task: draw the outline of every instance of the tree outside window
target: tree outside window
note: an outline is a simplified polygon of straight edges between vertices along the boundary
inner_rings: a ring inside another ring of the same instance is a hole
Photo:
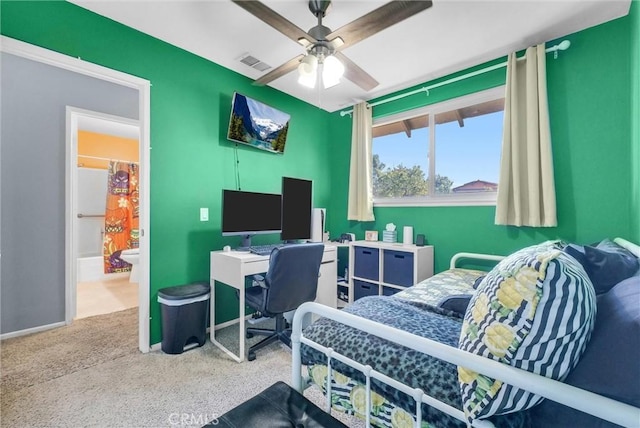
[[[393,204],[397,201],[410,201],[420,205],[439,198],[478,200],[478,194],[484,194],[481,199],[495,199],[498,181],[504,104],[503,92],[500,88],[407,112],[386,120],[382,119],[374,121],[372,172],[373,192],[375,205]]]

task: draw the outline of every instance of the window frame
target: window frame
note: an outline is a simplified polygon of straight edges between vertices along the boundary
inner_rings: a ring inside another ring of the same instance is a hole
[[[496,87],[417,108],[390,115],[374,118],[373,127],[379,126],[424,115],[429,115],[429,163],[428,167],[429,195],[403,198],[382,198],[373,196],[373,207],[410,207],[433,206],[496,206],[497,192],[484,192],[459,194],[435,194],[435,151],[436,147],[435,130],[435,115],[481,103],[491,101],[505,97],[505,84]]]

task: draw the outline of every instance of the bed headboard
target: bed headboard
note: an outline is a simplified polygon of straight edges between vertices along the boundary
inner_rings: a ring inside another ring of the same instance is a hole
[[[454,254],[450,261],[450,269],[455,269],[458,261],[462,259],[466,259],[485,260],[498,262],[506,258],[503,256],[487,254],[478,253],[462,252]]]

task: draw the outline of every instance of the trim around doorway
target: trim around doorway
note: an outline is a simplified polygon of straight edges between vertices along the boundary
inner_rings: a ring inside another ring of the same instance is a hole
[[[78,181],[79,175],[77,166],[78,154],[78,131],[82,130],[127,138],[137,139],[139,147],[139,121],[83,109],[66,106],[66,151],[65,155],[66,173],[66,209],[65,220],[66,237],[65,308],[65,322],[68,326],[77,315],[77,293],[78,273],[78,247],[79,243],[78,208]],[[140,214],[149,207],[141,206]],[[143,285],[139,282],[137,286],[138,290]],[[141,179],[140,186],[145,186]],[[137,294],[140,298],[140,289]]]
[[[134,89],[138,91],[138,124],[140,132],[139,136],[141,185],[140,190],[140,256],[139,279],[139,348],[142,353],[150,352],[150,245],[150,95],[151,83],[147,80],[91,63],[56,52],[13,39],[2,35],[0,41],[0,51],[25,58]],[[71,307],[71,281],[76,275],[71,272],[70,261],[71,243],[70,239],[71,227],[69,223],[71,218],[71,200],[67,195],[66,236],[65,250],[67,262],[65,276],[66,298],[65,320],[68,324],[71,320],[70,316],[75,310],[75,306]],[[67,180],[69,180],[69,162],[67,162]],[[67,135],[67,149],[69,149],[69,135]],[[67,182],[66,189],[70,188],[71,183]],[[69,126],[66,133],[69,134]]]

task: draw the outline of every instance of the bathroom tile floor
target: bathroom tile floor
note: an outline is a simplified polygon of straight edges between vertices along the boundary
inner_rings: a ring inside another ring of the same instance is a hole
[[[119,311],[138,306],[138,283],[128,283],[128,278],[120,278],[108,280],[92,282],[79,282],[77,285],[77,310],[76,319]]]

